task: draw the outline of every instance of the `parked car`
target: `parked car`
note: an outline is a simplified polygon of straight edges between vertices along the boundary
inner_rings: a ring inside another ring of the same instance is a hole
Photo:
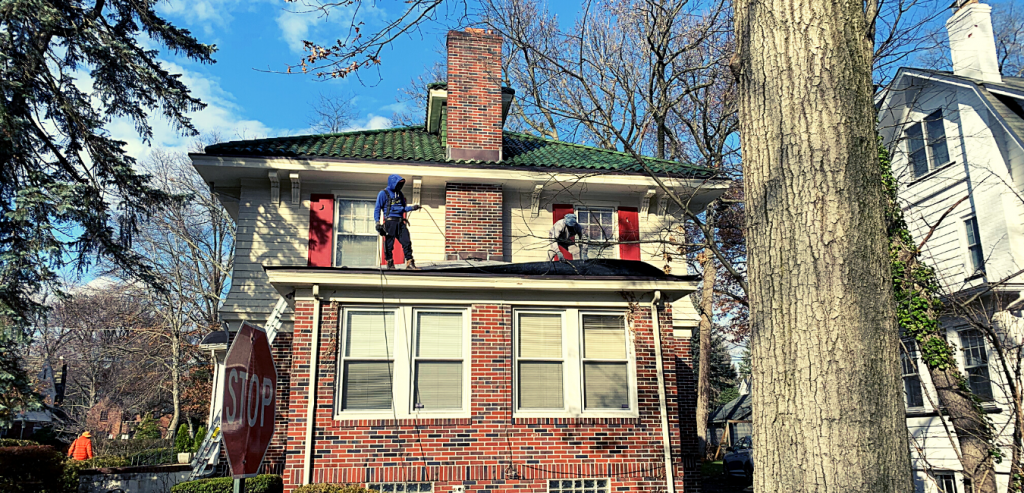
[[[753,466],[752,461],[752,438],[749,436],[744,436],[739,439],[734,446],[727,448],[723,461],[723,465],[727,475],[743,477],[747,479],[752,479]]]

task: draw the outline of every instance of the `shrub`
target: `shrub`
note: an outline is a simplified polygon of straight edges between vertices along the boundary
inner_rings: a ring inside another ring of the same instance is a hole
[[[191,451],[193,441],[190,437],[187,424],[181,424],[178,429],[174,439],[174,451],[177,453],[186,453]]]
[[[293,491],[296,493],[371,493],[376,490],[370,490],[358,485],[333,484],[325,483],[313,484],[301,486]]]
[[[29,446],[33,446],[40,445],[39,443],[31,440],[12,439],[6,438],[0,438],[0,447],[6,447]]]
[[[148,414],[142,418],[142,419],[136,429],[134,436],[135,439],[160,439],[161,437],[159,426],[159,423]]]
[[[96,469],[108,467],[121,467],[131,465],[126,458],[118,456],[105,456],[103,457],[96,457],[83,461],[77,461],[68,459],[64,462],[63,469],[63,473],[61,477],[62,491],[65,493],[76,493],[78,489],[80,471],[87,469]]]
[[[206,437],[208,431],[205,426],[200,426],[197,431],[194,441],[193,445],[192,452],[198,452],[199,448],[201,447],[202,443]]]
[[[177,462],[176,452],[170,448],[157,448],[136,453],[127,457],[127,462],[131,465],[150,465],[173,464]]]
[[[92,439],[94,452],[96,456],[118,456],[129,457],[147,451],[156,449],[169,448],[174,445],[171,441],[163,439],[138,439],[124,440],[116,438],[112,439],[95,436]]]
[[[61,454],[51,446],[23,445],[24,446],[6,447],[0,448],[0,491],[7,493],[41,493],[61,493],[61,485],[63,458]]]
[[[214,478],[191,481],[177,484],[171,488],[171,493],[232,493],[233,479],[228,477],[226,478]],[[283,493],[283,481],[281,475],[260,475],[253,478],[247,478],[245,484],[245,493]]]

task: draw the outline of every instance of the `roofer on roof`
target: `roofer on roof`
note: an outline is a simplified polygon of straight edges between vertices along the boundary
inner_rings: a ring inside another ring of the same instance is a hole
[[[402,191],[405,181],[399,174],[391,174],[388,179],[388,186],[379,192],[374,209],[374,220],[377,231],[380,235],[385,237],[384,244],[384,254],[388,270],[394,270],[393,251],[396,238],[403,249],[407,270],[420,270],[414,263],[411,240],[408,229],[408,222],[404,217],[404,213],[418,210],[422,207],[418,204],[408,205]],[[383,222],[381,222],[381,213],[383,209]]]
[[[578,222],[575,214],[570,213],[565,216],[554,224],[549,233],[550,244],[547,259],[554,260],[556,256],[560,256],[560,252],[559,247],[565,248],[573,260],[587,260],[587,247],[582,227]],[[576,243],[579,239],[580,243]],[[562,260],[565,260],[564,255]]]

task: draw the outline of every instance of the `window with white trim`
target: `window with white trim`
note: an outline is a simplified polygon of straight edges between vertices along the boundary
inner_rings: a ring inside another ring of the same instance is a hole
[[[918,364],[917,344],[916,340],[909,338],[901,339],[900,350],[900,357],[904,387],[905,402],[907,408],[919,407],[923,407],[924,403]]]
[[[581,479],[561,479],[549,480],[548,485],[548,493],[610,493],[609,480],[602,478],[583,478]]]
[[[984,256],[980,240],[980,235],[976,216],[965,220],[965,229],[969,260],[969,275],[979,274],[984,273]]]
[[[336,202],[336,208],[335,229],[336,233],[335,250],[335,266],[356,267],[375,267],[377,260],[378,235],[374,227],[373,214],[375,204],[374,200],[359,200],[338,198]]]
[[[565,310],[517,310],[515,314],[515,350],[516,414],[526,416],[635,416],[637,411],[637,398],[634,356],[624,313],[569,309]]]
[[[907,142],[907,152],[914,178],[918,178],[950,162],[947,147],[942,110],[938,109],[926,117],[923,122],[914,123],[906,128],[904,135]]]
[[[618,251],[615,247],[617,240],[615,234],[616,213],[614,208],[606,207],[587,207],[577,206],[574,211],[588,243],[588,259],[603,258],[616,259]]]
[[[939,493],[958,493],[958,489],[956,485],[957,484],[955,474],[951,471],[945,471],[941,472],[935,472],[933,475]]]
[[[432,483],[427,482],[423,483],[367,483],[367,489],[376,491],[382,493],[420,493],[425,492],[429,493],[433,491]]]
[[[357,419],[370,418],[413,417],[426,414],[460,416],[467,414],[469,407],[469,365],[464,361],[469,351],[469,314],[466,308],[430,307],[391,307],[349,306],[342,309],[341,318],[336,414],[340,418],[350,415]]]
[[[425,310],[416,312],[414,366],[414,409],[439,410],[461,410],[463,393],[463,360],[462,335],[464,327],[463,314],[459,312]]]
[[[984,336],[977,328],[958,331],[964,360],[964,367],[968,377],[968,383],[973,394],[983,401],[992,401],[993,397],[989,373],[987,349]]]
[[[341,398],[341,411],[364,410],[391,410],[393,401],[392,390],[394,375],[394,355],[392,347],[395,338],[394,334],[389,334],[395,325],[395,312],[391,310],[345,310],[343,345],[340,368],[342,373]]]

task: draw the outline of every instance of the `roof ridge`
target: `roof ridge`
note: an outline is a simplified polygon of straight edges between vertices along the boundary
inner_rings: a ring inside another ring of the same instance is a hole
[[[215,147],[229,144],[248,143],[252,143],[287,140],[296,140],[303,139],[361,135],[386,133],[409,130],[424,129],[424,125],[408,125],[410,126],[393,127],[382,129],[373,129],[355,130],[340,132],[313,134],[290,135],[288,136],[268,137],[259,139],[244,139],[219,142],[206,147]]]

